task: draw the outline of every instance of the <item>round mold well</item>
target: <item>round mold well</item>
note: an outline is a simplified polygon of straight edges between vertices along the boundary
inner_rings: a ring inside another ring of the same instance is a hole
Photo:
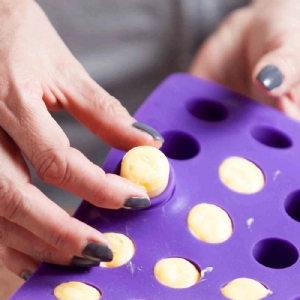
[[[160,149],[167,157],[172,159],[179,160],[185,160],[190,159],[198,155],[200,151],[200,146],[197,140],[191,135],[184,132],[178,131],[167,131],[161,134],[163,135],[165,141]]]
[[[286,240],[278,238],[268,238],[259,241],[253,248],[252,253],[256,261],[262,265],[269,268],[276,269],[281,269],[289,267],[295,264],[299,258],[299,254],[297,248],[293,244]]]
[[[191,100],[187,103],[186,107],[189,113],[195,117],[201,120],[212,122],[218,122],[223,121],[228,118],[229,113],[228,112],[227,108],[222,104],[216,101],[205,99],[194,99],[196,100]]]
[[[300,222],[300,190],[297,190],[288,195],[285,201],[284,206],[287,213],[290,217],[296,221]]]
[[[254,139],[260,143],[266,146],[279,149],[285,149],[290,148],[293,144],[293,143],[289,136],[279,130],[272,127],[266,126],[256,126],[251,129],[251,134]]]

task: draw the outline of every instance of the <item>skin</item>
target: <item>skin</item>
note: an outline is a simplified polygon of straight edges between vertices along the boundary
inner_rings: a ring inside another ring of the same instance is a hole
[[[7,268],[20,276],[26,271],[33,272],[41,261],[66,265],[70,263],[73,256],[81,256],[81,252],[88,242],[109,244],[101,233],[71,217],[31,184],[30,172],[20,152],[26,156],[42,180],[75,194],[98,206],[115,209],[123,207],[125,199],[133,196],[147,197],[146,191],[121,177],[104,173],[102,169],[92,163],[77,150],[71,147],[67,137],[51,116],[49,111],[66,110],[101,139],[114,147],[127,150],[139,145],[149,145],[159,148],[162,142],[152,140],[151,136],[130,126],[135,121],[120,103],[94,82],[61,40],[38,5],[33,0],[0,0],[0,194],[0,258]],[[297,102],[299,74],[297,55],[300,44],[298,34],[300,28],[298,0],[273,0],[271,6],[268,0],[259,0],[247,8],[235,11],[207,41],[199,51],[191,68],[192,74],[213,80],[249,96],[271,104],[296,118],[300,115]],[[267,64],[278,65],[284,76],[283,85],[269,92],[255,79],[259,71]]]
[[[300,61],[299,57],[300,45],[299,33],[300,27],[299,17],[300,13],[300,2],[296,0],[255,0],[250,6],[237,10],[231,14],[207,40],[199,50],[189,71],[194,75],[214,81],[252,98],[273,106],[279,109],[296,120],[300,121]],[[283,76],[283,84],[269,92],[256,78],[260,71],[267,65],[273,65],[279,68]]]

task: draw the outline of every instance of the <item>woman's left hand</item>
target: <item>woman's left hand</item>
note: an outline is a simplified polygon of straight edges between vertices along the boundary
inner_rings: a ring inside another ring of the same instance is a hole
[[[195,75],[212,80],[245,95],[276,107],[300,122],[300,0],[276,0],[272,1],[262,0],[256,0],[249,6],[238,10],[233,13],[223,22],[219,28],[204,44],[199,50],[191,67],[190,72]]]

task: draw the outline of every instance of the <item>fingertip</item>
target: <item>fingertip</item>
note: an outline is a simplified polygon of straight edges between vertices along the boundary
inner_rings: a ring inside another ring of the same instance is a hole
[[[152,127],[143,123],[137,121],[132,124],[133,127],[146,133],[151,136],[154,141],[157,141],[163,143],[164,139],[160,133],[159,133]]]
[[[277,66],[269,64],[270,65],[265,65],[259,72],[256,77],[256,80],[265,88],[269,91],[271,91],[282,85],[284,77],[281,71]]]

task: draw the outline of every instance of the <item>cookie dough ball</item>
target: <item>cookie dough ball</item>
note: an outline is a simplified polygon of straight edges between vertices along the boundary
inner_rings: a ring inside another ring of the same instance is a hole
[[[203,203],[195,206],[191,209],[188,215],[187,221],[189,229],[194,236],[203,241],[209,243],[221,243],[227,240],[232,234],[233,228],[231,220],[227,213],[224,210],[217,206],[212,204]]]
[[[139,146],[141,147],[136,147],[127,152],[122,161],[121,167],[121,171],[120,175],[141,186],[145,188],[150,198],[156,197],[164,191],[168,183],[169,178],[170,166],[168,160],[164,154],[159,150],[153,147],[149,146]]]
[[[264,176],[261,170],[253,163],[243,158],[239,157],[229,157],[223,161],[219,168],[219,176],[224,185],[225,185],[230,189],[234,191],[239,193],[250,194],[255,193],[259,191],[263,188],[265,181]]]
[[[164,285],[173,288],[187,288],[192,286],[197,283],[200,279],[201,275],[197,269],[193,264],[186,260],[182,258],[166,258],[157,262],[154,268],[154,274],[157,280]]]
[[[271,294],[271,291],[262,285],[262,284],[255,280],[248,278],[239,278],[230,282],[221,289],[221,293],[227,298],[233,300],[257,300],[262,299]]]
[[[102,262],[101,261],[100,266],[105,267],[112,268],[120,266],[130,261],[133,256],[135,252],[135,247],[132,241],[126,236],[124,234],[116,233],[110,232],[112,233],[104,233],[104,236],[107,238],[110,243],[112,247],[113,255],[113,260],[110,262]]]
[[[97,300],[101,299],[101,294],[98,290],[91,286],[80,282],[67,282],[59,285],[54,289],[54,293],[55,297],[59,300]]]

